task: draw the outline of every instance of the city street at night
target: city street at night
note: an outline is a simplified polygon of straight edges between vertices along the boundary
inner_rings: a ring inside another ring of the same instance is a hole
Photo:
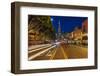
[[[88,18],[86,17],[78,17],[62,16],[39,16],[29,15],[29,19],[28,36],[28,60],[49,60],[66,59],[79,59],[88,58]]]
[[[37,45],[34,46],[31,46],[28,52],[29,54],[29,60],[47,60],[62,59],[76,59],[83,58],[87,58],[88,54],[87,51],[87,47],[83,46],[73,45],[67,44],[69,45],[65,44],[59,42],[55,44],[46,44],[38,46],[39,45],[35,46]]]

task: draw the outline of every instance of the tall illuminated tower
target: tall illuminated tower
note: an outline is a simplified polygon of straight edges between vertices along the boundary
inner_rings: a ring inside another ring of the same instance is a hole
[[[58,39],[61,39],[61,27],[60,22],[59,20],[58,27]]]

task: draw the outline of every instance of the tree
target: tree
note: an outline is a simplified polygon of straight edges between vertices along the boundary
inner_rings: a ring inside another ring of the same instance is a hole
[[[36,37],[36,39],[33,38],[33,40],[54,40],[57,37],[55,36],[55,29],[53,27],[51,22],[50,16],[33,16],[33,15],[29,15],[28,17],[30,18],[28,19],[28,36],[29,36],[29,39],[30,37],[35,36]],[[35,35],[34,35],[35,34]],[[29,40],[30,40],[30,39]]]

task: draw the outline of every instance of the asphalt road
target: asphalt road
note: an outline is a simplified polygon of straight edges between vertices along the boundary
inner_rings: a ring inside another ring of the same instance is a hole
[[[48,44],[39,46],[35,47],[37,46],[32,46],[30,50],[28,52],[28,60],[49,60],[64,59],[72,59],[87,58],[88,56],[88,52],[87,47],[84,47],[76,45],[72,45],[62,44],[61,43],[59,44],[55,45],[57,44],[54,45],[50,44],[46,45]]]

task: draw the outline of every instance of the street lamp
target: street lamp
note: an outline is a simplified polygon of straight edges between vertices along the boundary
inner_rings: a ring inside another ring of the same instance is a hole
[[[55,19],[51,18],[51,22],[52,21]]]

